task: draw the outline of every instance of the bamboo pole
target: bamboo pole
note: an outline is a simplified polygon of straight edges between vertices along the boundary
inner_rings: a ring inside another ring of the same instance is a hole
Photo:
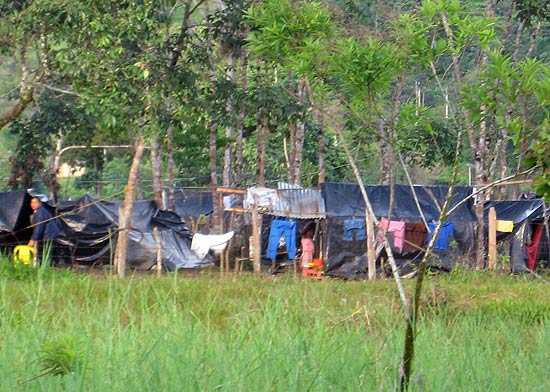
[[[252,223],[253,251],[253,268],[254,274],[259,274],[261,269],[261,251],[260,234],[261,226],[259,214],[257,207],[257,195],[254,195],[254,207],[252,210]]]
[[[489,256],[488,263],[488,269],[492,271],[496,270],[497,260],[496,232],[497,220],[496,211],[494,207],[489,208],[488,221],[488,258]]]
[[[376,280],[376,256],[374,236],[374,223],[369,211],[366,211],[366,223],[367,245],[368,269],[368,280]]]
[[[157,257],[156,261],[157,271],[157,276],[160,277],[162,273],[162,252],[161,239],[159,235],[158,229],[159,228],[155,226],[153,230],[153,233],[156,241],[157,247]]]

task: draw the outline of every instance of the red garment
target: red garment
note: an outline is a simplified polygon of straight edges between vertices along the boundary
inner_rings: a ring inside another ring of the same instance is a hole
[[[531,270],[535,270],[538,259],[538,255],[540,246],[540,241],[542,233],[542,229],[543,225],[538,223],[533,236],[531,242],[526,245],[528,260],[528,268]]]
[[[426,226],[422,223],[406,223],[405,228],[405,237],[404,250],[411,251],[418,251],[426,248],[426,237],[427,231]]]

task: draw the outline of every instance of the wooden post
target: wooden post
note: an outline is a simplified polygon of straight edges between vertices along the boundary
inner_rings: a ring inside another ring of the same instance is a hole
[[[374,236],[374,223],[372,218],[368,211],[366,211],[366,227],[367,247],[368,269],[368,280],[376,280],[376,254]]]
[[[259,274],[261,269],[261,241],[260,236],[261,230],[261,226],[259,214],[257,207],[257,195],[254,195],[254,205],[252,209],[252,226],[253,248],[254,251],[253,256],[253,270],[255,274]]]
[[[153,233],[156,241],[157,247],[157,258],[156,262],[157,270],[157,276],[160,277],[162,273],[162,254],[161,239],[159,235],[158,229],[159,228],[155,226],[153,230]]]
[[[495,208],[491,207],[489,210],[488,219],[488,254],[489,258],[488,263],[488,269],[492,271],[496,270],[497,262],[496,232],[497,220]]]

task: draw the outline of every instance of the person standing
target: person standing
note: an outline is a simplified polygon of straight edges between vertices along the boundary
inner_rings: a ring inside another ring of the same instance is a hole
[[[36,247],[37,263],[38,265],[44,257],[46,252],[49,252],[49,254],[52,265],[54,265],[56,261],[53,244],[53,240],[58,236],[60,231],[55,220],[50,212],[42,205],[42,201],[37,197],[33,197],[30,203],[33,213],[31,216],[31,223],[33,228],[33,232],[27,246]]]

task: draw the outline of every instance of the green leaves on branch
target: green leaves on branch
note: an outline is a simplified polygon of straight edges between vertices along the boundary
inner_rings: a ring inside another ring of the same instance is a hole
[[[252,25],[252,30],[247,44],[255,54],[272,62],[281,64],[297,72],[304,73],[312,69],[310,65],[326,50],[326,40],[333,36],[335,27],[328,10],[319,2],[283,0],[273,0],[250,7],[245,13],[245,20]]]

